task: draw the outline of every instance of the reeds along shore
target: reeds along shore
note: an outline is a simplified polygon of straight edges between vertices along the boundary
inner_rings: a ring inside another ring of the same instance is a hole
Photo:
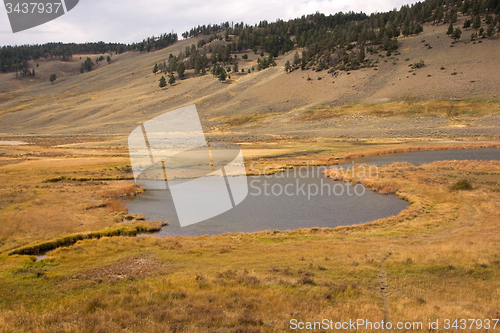
[[[140,233],[156,232],[161,230],[162,224],[158,222],[148,222],[150,223],[116,228],[109,228],[101,231],[68,235],[63,237],[14,250],[9,253],[11,255],[34,255],[61,247],[72,245],[81,240],[94,239],[99,239],[103,237],[128,236],[136,236]]]

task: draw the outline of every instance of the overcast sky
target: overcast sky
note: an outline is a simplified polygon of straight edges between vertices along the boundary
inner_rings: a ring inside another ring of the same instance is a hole
[[[388,11],[411,2],[407,0],[324,0],[307,1],[293,0],[250,0],[244,1],[210,0],[173,1],[151,0],[143,1],[135,0],[81,0],[77,6],[65,15],[43,25],[13,35],[5,7],[1,5],[0,12],[0,45],[15,45],[51,42],[82,42],[97,41],[131,43],[139,41],[151,35],[158,35],[165,32],[177,32],[180,38],[183,32],[195,26],[212,23],[219,23],[227,21],[242,22],[249,24],[255,24],[262,20],[274,21],[278,19],[288,20],[318,11],[327,14],[350,11],[370,13]]]

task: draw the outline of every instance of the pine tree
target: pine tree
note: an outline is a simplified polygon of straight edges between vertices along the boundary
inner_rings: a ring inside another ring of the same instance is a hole
[[[453,39],[454,37],[455,41],[459,40],[461,38],[462,32],[459,28],[456,28],[453,34]]]
[[[365,54],[365,50],[364,45],[361,45],[361,46],[357,55],[357,59],[359,63],[363,62],[366,56]]]
[[[409,36],[411,33],[410,27],[410,23],[409,19],[405,22],[402,32],[405,37]]]
[[[248,55],[246,54],[245,53],[242,57],[242,59],[247,60],[248,59]]]
[[[417,35],[423,32],[423,26],[421,24],[417,24],[415,28],[414,33]]]
[[[454,31],[454,28],[452,23],[451,22],[449,26],[446,34],[449,35],[453,35]]]
[[[180,79],[184,78],[184,74],[185,70],[184,63],[182,62],[180,62],[177,68],[177,72]]]
[[[164,76],[162,76],[159,80],[159,86],[160,88],[164,88],[167,85],[166,80]]]
[[[219,74],[218,78],[221,82],[225,81],[227,77],[226,72],[224,69],[225,68],[220,68],[222,69]]]
[[[57,78],[56,74],[51,74],[49,77],[49,81],[53,84],[54,82]]]
[[[171,85],[173,85],[174,82],[175,84],[175,78],[173,74],[170,74],[168,83]]]
[[[473,25],[473,29],[477,31],[481,26],[481,19],[479,15],[478,15],[474,18]]]
[[[300,65],[300,57],[297,51],[296,51],[294,55],[293,65],[296,66]]]
[[[155,63],[153,70],[153,72],[155,75],[158,70],[158,65]]]
[[[492,37],[495,33],[495,25],[491,22],[488,27],[486,33],[488,37]]]
[[[111,61],[111,58],[108,54],[107,59],[108,65]]]
[[[238,63],[235,63],[233,67],[233,72],[238,73],[239,69],[238,67]]]
[[[486,24],[489,25],[493,23],[493,17],[488,13],[486,17]]]
[[[287,61],[285,64],[285,70],[287,74],[291,69],[291,66],[290,61]]]

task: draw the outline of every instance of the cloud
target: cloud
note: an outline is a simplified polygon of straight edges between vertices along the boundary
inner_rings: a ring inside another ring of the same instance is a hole
[[[145,2],[134,0],[83,0],[71,11],[62,17],[43,25],[24,32],[12,34],[5,8],[0,9],[0,45],[16,45],[52,42],[86,42],[97,41],[130,43],[139,41],[149,36],[175,31],[180,35],[185,31],[197,25],[220,23],[226,21],[243,22],[249,24],[255,24],[262,20],[274,21],[278,19],[288,20],[318,11],[327,14],[350,11],[370,13],[388,11],[406,4],[404,0],[375,0],[371,1],[361,0],[319,0],[311,1],[289,0],[259,0],[249,1],[195,0],[184,2],[180,2],[157,0],[150,0]]]

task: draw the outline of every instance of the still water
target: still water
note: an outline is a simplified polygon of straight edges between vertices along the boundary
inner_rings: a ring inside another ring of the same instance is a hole
[[[360,224],[397,214],[408,207],[408,203],[393,195],[382,195],[363,188],[359,185],[355,187],[351,185],[326,179],[320,172],[325,167],[312,167],[305,169],[295,168],[270,176],[248,177],[249,193],[245,200],[233,209],[215,217],[196,224],[184,227],[180,226],[170,192],[150,190],[141,195],[126,201],[130,213],[143,213],[148,221],[168,221],[169,225],[154,235],[160,237],[179,235],[184,236],[213,235],[228,232],[252,232],[264,230],[291,230],[299,228],[320,227],[333,228],[337,226]],[[380,165],[396,162],[408,162],[416,165],[441,160],[500,160],[500,148],[483,148],[481,149],[462,149],[401,153],[355,159],[354,163],[364,163]],[[191,209],[197,209],[196,201]]]
[[[299,228],[322,227],[334,228],[338,226],[364,223],[397,214],[408,207],[408,203],[393,195],[381,195],[365,188],[360,184],[356,186],[327,179],[320,173],[325,167],[298,167],[273,175],[248,177],[249,191],[247,197],[236,207],[222,214],[199,223],[183,227],[179,223],[170,191],[148,190],[143,194],[125,202],[129,208],[129,213],[143,213],[148,221],[168,221],[170,224],[154,235],[159,237],[180,235],[185,236],[213,235],[229,232],[252,232],[264,230],[291,230]],[[197,209],[196,201],[191,209]]]
[[[486,161],[493,160],[500,160],[500,148],[482,148],[478,149],[457,149],[445,150],[423,151],[389,154],[387,155],[373,156],[354,159],[354,163],[361,163],[374,164],[378,166],[396,162],[406,162],[417,165],[434,162],[435,161],[460,160],[482,160]]]

